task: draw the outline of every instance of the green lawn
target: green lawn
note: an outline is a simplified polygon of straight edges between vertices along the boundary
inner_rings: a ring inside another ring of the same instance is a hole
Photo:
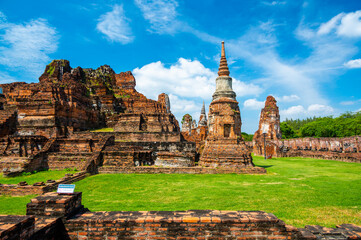
[[[361,164],[324,160],[293,158],[281,158],[264,161],[259,157],[255,157],[254,162],[259,166],[267,167],[268,175],[238,175],[234,174],[222,175],[199,175],[175,174],[171,175],[163,174],[155,175],[137,174],[123,175],[119,174],[91,176],[77,183],[76,191],[83,191],[83,204],[92,211],[124,211],[147,210],[178,210],[201,209],[226,210],[261,210],[273,213],[285,222],[299,227],[309,224],[318,224],[326,226],[333,226],[344,223],[352,223],[361,225]]]
[[[281,158],[264,161],[259,157],[253,157],[256,165],[266,167],[268,171],[268,175],[248,175],[224,174],[215,175],[159,174],[155,175],[139,174],[105,174],[91,176],[76,183],[76,191],[83,191],[83,205],[93,211],[125,211],[148,210],[178,210],[201,209],[230,210],[261,210],[273,213],[288,224],[300,227],[309,224],[317,224],[327,226],[333,226],[344,223],[353,223],[361,226],[361,164],[325,160],[294,158]],[[0,197],[0,214],[9,213],[7,204],[23,204],[28,197],[17,198]],[[25,207],[19,205],[20,213],[25,214]],[[14,208],[14,213],[19,214],[18,208]]]
[[[26,175],[8,178],[3,177],[0,173],[0,184],[17,184],[21,181],[26,181],[29,185],[37,182],[41,182],[41,181],[45,182],[50,179],[53,180],[57,180],[63,177],[68,173],[75,173],[75,171],[67,171],[65,170],[61,171],[50,170],[46,171],[41,171],[30,175]],[[7,214],[24,215],[26,212],[26,204],[30,202],[30,199],[36,197],[36,195],[29,195],[25,196],[15,197],[0,195],[0,214]]]
[[[40,171],[33,174],[27,175],[23,175],[15,177],[3,177],[1,173],[0,176],[0,183],[3,184],[17,184],[21,181],[25,181],[30,185],[36,182],[45,182],[50,179],[51,180],[57,180],[65,176],[65,174],[70,173],[75,173],[75,171],[59,170],[48,170],[46,171]]]

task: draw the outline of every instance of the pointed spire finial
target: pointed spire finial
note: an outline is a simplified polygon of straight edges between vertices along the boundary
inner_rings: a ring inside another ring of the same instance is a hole
[[[218,74],[218,76],[229,76],[229,71],[227,62],[225,52],[224,41],[222,41],[222,46],[221,57],[219,69]]]
[[[201,114],[205,114],[205,104],[203,100],[203,105],[201,110]]]
[[[224,41],[221,42],[222,44],[221,57],[225,57],[225,52]]]

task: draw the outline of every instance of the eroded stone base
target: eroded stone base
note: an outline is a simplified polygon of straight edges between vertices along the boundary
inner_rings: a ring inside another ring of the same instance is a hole
[[[244,142],[238,142],[237,139],[228,139],[218,139],[217,140],[209,139],[207,140],[202,154],[199,162],[200,166],[216,168],[216,167],[229,168],[237,168],[254,167],[252,160],[251,152],[247,148]]]

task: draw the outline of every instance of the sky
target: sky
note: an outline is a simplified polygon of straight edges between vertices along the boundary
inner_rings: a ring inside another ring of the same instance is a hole
[[[226,53],[233,85],[241,111],[242,131],[252,134],[257,130],[260,112],[268,95],[275,96],[280,110],[281,120],[322,116],[337,116],[347,111],[361,111],[361,0],[245,0],[112,0],[106,1],[92,0],[76,1],[72,0],[52,1],[1,0],[0,5],[0,83],[19,81],[36,82],[51,59],[68,59],[72,67],[95,68],[105,64],[110,65],[117,73],[131,70],[137,81],[136,90],[155,100],[160,93],[168,93],[171,103],[171,110],[179,121],[186,112],[198,120],[203,100],[207,111],[214,91],[221,51],[221,41],[225,41]]]

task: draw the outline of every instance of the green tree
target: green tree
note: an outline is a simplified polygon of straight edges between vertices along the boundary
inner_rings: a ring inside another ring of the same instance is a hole
[[[280,125],[280,129],[282,134],[282,138],[285,139],[287,139],[296,137],[295,131],[293,129],[287,122],[281,122]]]

